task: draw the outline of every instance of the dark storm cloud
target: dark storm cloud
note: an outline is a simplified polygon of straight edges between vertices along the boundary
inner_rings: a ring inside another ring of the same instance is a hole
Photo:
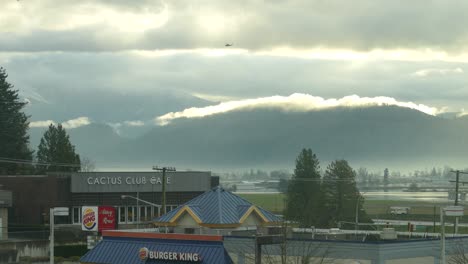
[[[122,0],[100,1],[35,1],[22,2],[20,7],[15,7],[13,3],[0,11],[0,17],[5,17],[0,24],[0,50],[7,51],[69,50],[74,51],[90,51],[140,49],[218,48],[223,46],[225,42],[234,42],[236,47],[253,50],[260,50],[283,46],[287,46],[300,49],[313,47],[340,48],[358,50],[385,49],[421,49],[428,48],[454,53],[465,52],[467,48],[468,32],[468,17],[464,14],[468,7],[468,2],[439,0],[427,1],[420,0],[400,2],[379,0],[357,1],[318,0],[268,1],[169,1],[126,1]],[[134,27],[122,29],[127,25]],[[134,21],[144,17],[143,21]]]
[[[10,76],[9,80],[18,88],[25,97],[33,100],[36,117],[45,109],[39,120],[45,120],[53,118],[65,120],[81,116],[88,116],[92,119],[116,122],[126,120],[135,120],[144,115],[145,119],[169,111],[179,111],[186,107],[201,105],[189,95],[197,94],[238,98],[253,98],[280,95],[286,96],[295,93],[303,93],[326,98],[339,98],[349,95],[356,94],[362,97],[389,96],[401,101],[410,101],[440,108],[447,106],[454,110],[467,107],[468,90],[466,86],[468,82],[466,64],[443,62],[414,62],[382,61],[357,62],[353,61],[308,60],[282,57],[261,56],[239,55],[211,57],[195,53],[190,53],[162,56],[149,56],[131,52],[119,53],[37,53],[28,56],[0,54],[0,63],[7,69]],[[154,101],[146,102],[145,98],[157,99],[166,98],[170,93],[187,103],[181,105],[170,105]],[[435,72],[435,68],[446,74],[415,75],[420,71]],[[63,113],[66,116],[54,117],[49,115],[55,113]],[[128,101],[128,108],[115,106],[121,106]],[[97,118],[93,113],[98,113],[102,116]],[[124,109],[124,112],[111,109]],[[72,112],[76,114],[68,116]]]

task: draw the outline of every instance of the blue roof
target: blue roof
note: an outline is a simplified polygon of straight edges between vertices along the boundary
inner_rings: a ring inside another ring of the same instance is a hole
[[[253,211],[256,211],[265,222],[280,222],[281,218],[262,208],[258,207],[241,197],[223,189],[220,187],[216,187],[193,199],[162,216],[155,219],[156,222],[161,223],[169,223],[173,221],[175,217],[180,216],[180,211],[189,209],[200,219],[202,224],[216,224],[220,225],[227,224],[240,224],[242,218]]]
[[[104,239],[82,257],[80,258],[80,262],[89,263],[101,263],[124,264],[163,263],[168,263],[168,260],[142,260],[139,256],[140,249],[147,247],[148,251],[187,253],[198,253],[202,258],[202,263],[209,264],[227,263],[229,264],[233,263],[227,252],[224,248],[223,243],[219,241],[173,240],[169,239],[137,238],[104,237]],[[170,261],[170,263],[182,263],[186,264],[186,261]]]

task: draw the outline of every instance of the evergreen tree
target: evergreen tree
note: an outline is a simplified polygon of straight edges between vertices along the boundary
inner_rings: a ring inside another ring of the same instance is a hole
[[[48,166],[40,166],[42,171],[54,172],[59,171],[71,172],[80,170],[80,166],[81,164],[79,155],[75,153],[75,146],[71,144],[69,137],[62,125],[54,126],[52,123],[41,139],[38,149],[37,158],[39,163],[52,163]]]
[[[288,185],[287,196],[287,205],[285,211],[286,219],[298,221],[303,226],[313,226],[317,224],[318,217],[320,214],[319,210],[320,186],[319,162],[316,156],[311,149],[303,149],[296,160],[296,167],[294,171],[294,174]]]
[[[331,163],[328,167],[323,178],[322,187],[322,217],[320,221],[322,225],[330,227],[336,227],[339,221],[354,222],[356,215],[356,205],[359,216],[359,222],[372,222],[363,209],[364,199],[357,188],[355,178],[356,178],[356,174],[346,160],[338,160]]]
[[[32,152],[29,147],[29,137],[28,133],[29,124],[28,117],[22,111],[26,104],[26,102],[20,101],[18,91],[6,80],[8,76],[4,68],[0,67],[0,158],[14,160],[32,160]],[[29,173],[31,166],[27,164],[0,162],[0,174],[10,174]]]

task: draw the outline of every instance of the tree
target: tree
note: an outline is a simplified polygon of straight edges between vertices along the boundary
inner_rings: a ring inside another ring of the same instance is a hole
[[[48,166],[41,166],[42,170],[52,172],[59,171],[72,172],[80,170],[81,163],[79,155],[75,153],[75,147],[71,143],[68,135],[60,123],[58,126],[51,124],[41,139],[38,149],[37,158],[39,163],[48,163]]]
[[[408,191],[416,192],[419,191],[419,187],[418,187],[417,183],[411,183],[409,186]]]
[[[94,161],[87,157],[84,157],[80,159],[81,163],[80,161],[81,168],[81,172],[94,172],[96,167],[96,165]]]
[[[316,226],[318,218],[320,214],[319,210],[320,198],[320,183],[319,162],[316,156],[311,149],[303,149],[296,160],[296,167],[294,171],[294,174],[288,185],[287,196],[287,205],[285,211],[285,215],[287,219],[297,221],[303,226]]]
[[[456,243],[449,252],[450,253],[448,257],[447,262],[450,264],[468,264],[468,260],[467,253],[466,243],[464,243],[463,239],[460,239],[455,242]]]
[[[32,152],[29,147],[29,137],[28,132],[29,124],[28,117],[22,111],[27,103],[19,99],[18,90],[15,90],[13,85],[7,82],[7,78],[8,76],[4,68],[0,67],[0,157],[4,159],[9,159],[11,162],[0,162],[0,174],[15,174],[27,172],[31,166],[20,162],[28,161],[32,160]]]
[[[356,174],[346,160],[338,160],[333,162],[328,166],[322,181],[322,215],[321,224],[329,227],[336,226],[340,221],[347,222],[354,222],[356,215],[356,206],[359,216],[359,222],[372,222],[363,209],[364,198],[362,196],[356,186]]]
[[[278,191],[284,194],[285,193],[287,193],[288,189],[288,182],[289,184],[288,180],[284,179],[280,179],[278,183]]]

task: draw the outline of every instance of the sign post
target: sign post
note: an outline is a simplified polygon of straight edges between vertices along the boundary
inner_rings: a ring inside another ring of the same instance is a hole
[[[54,208],[50,208],[50,218],[49,222],[50,230],[50,246],[49,252],[50,264],[54,264]]]
[[[445,264],[446,262],[445,249],[445,216],[454,216],[456,217],[463,216],[464,212],[464,210],[463,206],[448,206],[444,208],[440,207],[440,216],[441,228],[440,226],[441,232],[441,255],[440,260],[441,260],[440,264]]]
[[[50,264],[54,264],[54,216],[68,216],[69,214],[69,208],[65,207],[57,207],[55,208],[50,208],[49,216],[50,216],[49,224],[50,228],[50,243],[49,248],[50,246],[49,252]]]
[[[264,245],[281,244],[285,242],[285,237],[282,235],[267,235],[261,236],[263,235],[257,235],[255,238],[255,264],[261,264],[262,252],[262,245]]]

